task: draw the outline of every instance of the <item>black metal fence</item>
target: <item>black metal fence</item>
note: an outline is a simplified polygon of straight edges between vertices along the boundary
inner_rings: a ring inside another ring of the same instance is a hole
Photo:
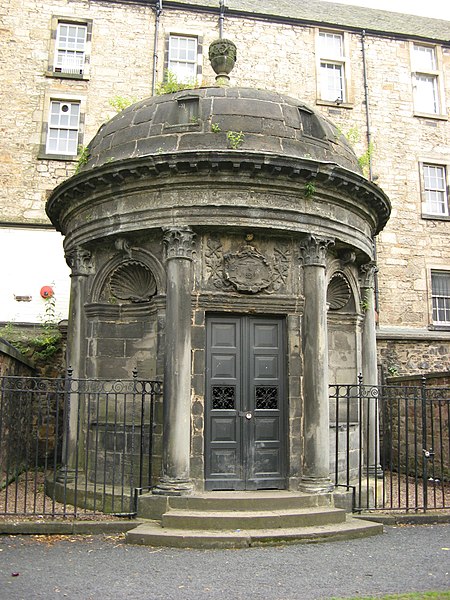
[[[159,382],[139,379],[134,372],[132,380],[81,380],[70,377],[55,379],[20,377],[0,377],[0,515],[30,515],[73,516],[103,512],[132,516],[136,510],[136,490],[151,486],[155,400],[162,390]]]
[[[336,485],[354,490],[354,507],[355,511],[368,510],[425,511],[429,510],[450,509],[450,389],[446,387],[429,387],[424,377],[420,385],[409,386],[401,385],[365,386],[360,378],[358,385],[330,385],[330,402],[333,425],[332,456],[332,468]]]

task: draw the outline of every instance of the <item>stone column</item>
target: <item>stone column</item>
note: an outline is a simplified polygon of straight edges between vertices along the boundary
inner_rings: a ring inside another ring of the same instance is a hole
[[[374,262],[370,262],[360,266],[360,285],[364,317],[362,325],[362,412],[365,470],[368,474],[381,476],[379,441],[379,422],[377,389],[378,379],[376,335],[375,304],[374,283],[375,274],[378,270]]]
[[[304,284],[304,295],[305,299],[303,321],[304,393],[304,453],[303,468],[300,489],[306,492],[321,493],[330,492],[334,488],[330,478],[329,449],[329,408],[328,363],[327,316],[326,291],[326,260],[327,248],[334,241],[313,236],[309,236],[300,247],[303,262]]]
[[[71,269],[71,283],[66,360],[72,378],[76,379],[85,377],[85,349],[86,339],[84,311],[84,304],[87,292],[87,278],[91,271],[91,253],[79,247],[66,254],[66,261]],[[76,468],[78,464],[77,451],[83,448],[78,437],[83,428],[77,425],[82,422],[84,407],[79,406],[79,393],[70,394],[70,386],[66,397],[64,418],[65,422],[62,455],[63,466],[60,471],[59,478],[69,481],[76,477]],[[69,377],[67,385],[71,385]]]
[[[189,227],[164,227],[164,243],[166,248],[167,264],[166,315],[163,417],[163,474],[153,493],[163,495],[183,495],[191,492],[190,469],[191,382],[191,275],[194,234]]]

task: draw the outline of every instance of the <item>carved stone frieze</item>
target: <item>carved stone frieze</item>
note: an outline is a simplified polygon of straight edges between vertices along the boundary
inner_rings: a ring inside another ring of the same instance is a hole
[[[91,252],[87,250],[80,247],[78,247],[73,250],[65,255],[66,261],[72,272],[72,276],[85,276],[90,275],[92,271]]]
[[[299,245],[300,255],[304,266],[326,266],[326,260],[328,247],[334,244],[334,240],[310,235]]]
[[[255,294],[260,292],[271,293],[278,291],[287,284],[291,260],[291,250],[288,244],[281,244],[274,247],[272,257],[267,256],[261,252],[247,240],[237,251],[224,253],[221,241],[216,237],[212,237],[207,240],[205,252],[205,267],[206,280],[219,290],[225,290],[234,289],[239,292]]]
[[[192,261],[193,255],[195,234],[190,227],[187,226],[183,227],[167,227],[163,228],[163,232],[164,236],[163,239],[166,250],[167,259],[178,258],[186,258]]]

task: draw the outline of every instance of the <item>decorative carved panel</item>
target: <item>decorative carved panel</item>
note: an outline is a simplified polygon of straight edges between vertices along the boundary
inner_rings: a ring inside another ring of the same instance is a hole
[[[266,256],[255,247],[248,243],[243,244],[237,251],[224,253],[222,244],[218,238],[212,237],[207,240],[205,252],[205,270],[206,280],[216,288],[222,290],[234,289],[240,293],[255,294],[260,292],[273,293],[286,286],[292,259],[292,254],[288,244],[280,244],[274,247],[272,257]]]
[[[330,310],[338,310],[347,305],[351,297],[351,288],[345,276],[341,273],[337,273],[331,277],[327,290],[327,302],[329,305]]]
[[[117,299],[136,303],[149,301],[156,292],[156,283],[153,275],[150,269],[145,265],[137,261],[129,261],[120,265],[112,274],[110,278],[110,287],[111,295]]]

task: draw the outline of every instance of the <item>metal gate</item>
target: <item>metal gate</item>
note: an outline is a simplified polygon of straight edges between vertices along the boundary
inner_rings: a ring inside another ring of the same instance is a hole
[[[357,385],[330,385],[330,405],[332,425],[332,461],[331,468],[336,486],[352,489],[354,493],[354,507],[355,511],[368,510],[425,511],[429,510],[450,509],[450,391],[448,387],[429,387],[424,377],[421,385],[406,386],[402,385],[365,386],[360,378]]]
[[[151,486],[154,412],[155,400],[162,390],[159,382],[138,379],[136,372],[130,380],[84,380],[72,378],[69,373],[67,377],[57,379],[22,377],[0,377],[0,515],[52,515],[75,516],[79,514],[102,512],[132,516],[135,512],[137,490]]]

